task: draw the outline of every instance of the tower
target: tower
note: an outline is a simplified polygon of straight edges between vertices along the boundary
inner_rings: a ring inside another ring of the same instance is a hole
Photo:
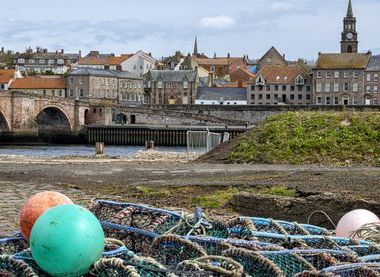
[[[343,29],[341,43],[341,53],[358,53],[358,34],[356,30],[356,19],[353,15],[352,3],[351,0],[349,0],[348,8],[347,10],[347,14],[343,21]]]
[[[197,37],[195,37],[194,49],[193,54],[195,56],[199,55],[198,54],[198,50]]]

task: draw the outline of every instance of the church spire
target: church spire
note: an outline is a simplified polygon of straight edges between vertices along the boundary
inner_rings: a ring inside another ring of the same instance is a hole
[[[353,17],[353,16],[352,1],[350,0],[349,1],[347,12],[347,17]]]
[[[195,38],[194,48],[193,55],[196,56],[198,55],[198,49],[197,36]]]

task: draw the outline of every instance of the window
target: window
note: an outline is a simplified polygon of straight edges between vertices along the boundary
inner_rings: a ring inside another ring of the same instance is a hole
[[[298,86],[298,91],[302,91],[302,86]]]
[[[374,82],[378,82],[378,75],[376,72],[374,75]]]
[[[360,77],[359,76],[359,72],[358,71],[354,71],[353,73],[353,77],[356,78]]]
[[[353,92],[358,92],[358,84],[359,83],[355,82],[353,84]]]
[[[215,66],[213,64],[211,67],[210,65],[210,70],[211,72],[215,72]]]
[[[310,92],[311,90],[311,86],[306,86],[306,91]]]
[[[251,85],[251,90],[254,91],[255,91],[255,85]]]
[[[83,84],[83,79],[79,79],[79,84]]]
[[[282,91],[286,91],[286,87],[287,89],[286,85],[283,85],[282,87]]]
[[[375,98],[373,100],[373,105],[378,105],[378,100],[379,99]]]
[[[45,59],[39,59],[39,64],[45,64]]]
[[[330,92],[330,83],[325,83],[325,92]]]
[[[69,79],[69,84],[73,84],[74,83],[74,79],[75,78],[71,77]]]
[[[163,87],[163,81],[158,81],[157,86],[158,89],[162,89]]]
[[[277,85],[275,85],[274,88],[275,91],[278,91],[279,90],[279,86]]]
[[[298,100],[302,100],[303,96],[302,98],[302,94],[299,94],[298,96]]]
[[[373,93],[378,93],[378,87],[376,84],[373,88]]]
[[[35,60],[33,59],[29,59],[29,64],[34,64],[35,62]]]
[[[366,86],[366,93],[370,93],[371,91],[371,86]]]
[[[184,89],[188,89],[188,82],[186,79],[183,83],[183,87]]]
[[[267,91],[270,91],[270,85],[267,85],[266,88]]]
[[[344,92],[348,92],[349,90],[349,83],[348,82],[344,82],[343,89]]]
[[[291,100],[294,100],[295,98],[294,94],[291,94],[290,97]]]
[[[335,105],[339,105],[339,102],[338,97],[335,97],[334,99],[334,103]]]
[[[46,96],[46,90],[43,90],[43,95]]]
[[[49,65],[54,65],[55,64],[55,60],[51,59],[49,59],[48,62]]]
[[[371,74],[369,73],[367,74],[366,75],[366,81],[369,82],[371,81]]]
[[[137,69],[137,65],[135,65],[133,67],[135,71]]]
[[[299,77],[298,75],[295,81],[295,84],[300,86],[305,84],[305,81],[303,77],[299,75]]]
[[[318,71],[317,74],[317,78],[322,78],[322,72]]]
[[[260,86],[265,85],[265,81],[263,77],[260,75],[260,76],[256,78],[256,85],[262,85]]]
[[[266,99],[270,99],[270,97],[271,99],[270,94],[266,94]]]
[[[24,64],[25,62],[25,60],[21,58],[19,58],[17,62],[20,64]]]
[[[53,88],[52,92],[52,96],[55,96],[55,90]]]
[[[306,97],[307,100],[310,100],[311,99],[311,95],[309,94],[307,94]]]
[[[339,83],[334,83],[334,92],[338,92],[339,90]]]
[[[340,76],[340,72],[339,71],[335,71],[334,74],[334,78],[339,78]]]
[[[316,87],[316,92],[321,92],[322,90],[322,84],[319,82],[317,82]]]
[[[322,97],[320,97],[318,96],[316,100],[317,105],[321,105],[322,103]]]
[[[326,78],[331,78],[332,77],[332,73],[329,71],[327,71],[326,74]]]
[[[84,95],[84,90],[82,89],[80,89],[80,97],[83,97]]]
[[[71,96],[72,98],[73,94],[73,89],[69,89],[69,96]]]
[[[255,99],[255,94],[251,94],[251,98],[252,100]]]
[[[344,71],[344,78],[348,78],[350,75],[348,71]]]
[[[330,97],[326,97],[326,105],[330,105],[331,104],[330,101]]]
[[[262,100],[263,99],[263,95],[261,94],[259,94],[258,97],[259,100]]]
[[[295,90],[295,86],[290,86],[290,90],[293,91]]]
[[[63,65],[64,63],[64,59],[58,59],[57,62],[58,65]]]
[[[62,90],[59,90],[59,96],[62,97]]]
[[[278,99],[278,94],[274,94],[274,99]]]

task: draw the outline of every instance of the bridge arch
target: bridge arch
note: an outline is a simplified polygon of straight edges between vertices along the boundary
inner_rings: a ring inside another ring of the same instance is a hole
[[[0,110],[0,131],[10,131],[11,129],[9,122],[4,113]]]
[[[73,129],[73,125],[70,118],[65,111],[61,107],[53,105],[47,105],[49,106],[44,106],[44,108],[40,111],[39,112],[36,117],[36,122],[38,126],[39,129],[46,130],[53,130],[72,131]]]

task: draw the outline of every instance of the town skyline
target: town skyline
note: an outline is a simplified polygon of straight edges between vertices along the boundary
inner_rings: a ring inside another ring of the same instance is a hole
[[[95,1],[76,4],[77,9],[73,9],[72,0],[66,1],[66,5],[58,8],[56,4],[43,0],[34,1],[44,6],[44,13],[28,14],[30,2],[21,7],[12,3],[4,3],[7,16],[0,30],[2,39],[1,43],[7,50],[24,51],[26,47],[40,47],[56,50],[63,48],[68,52],[77,52],[81,49],[83,54],[94,49],[104,52],[122,53],[135,52],[141,49],[152,53],[155,58],[171,55],[177,50],[192,53],[194,37],[198,36],[198,51],[212,57],[216,51],[217,56],[226,56],[228,52],[233,56],[242,56],[247,54],[252,58],[260,57],[272,44],[290,59],[304,58],[316,60],[318,52],[339,52],[339,36],[342,30],[342,19],[347,9],[347,0],[340,0],[333,3],[323,0],[318,2],[297,0],[283,1],[253,1],[237,0],[233,5],[227,1],[224,5],[214,5],[216,1],[211,1],[200,8],[194,2],[178,4],[175,0],[167,0],[167,9],[166,18],[149,11],[143,17],[133,11],[142,9],[149,2],[145,0],[135,3],[128,3],[128,11],[120,9],[126,4],[118,0],[111,1],[113,14],[103,12],[108,9],[101,1]],[[353,1],[354,14],[358,20],[357,28],[359,33],[360,52],[371,50],[375,53],[380,53],[380,43],[372,33],[377,19],[376,11],[380,9],[380,3],[372,0]],[[150,3],[152,10],[157,11],[158,3]]]

